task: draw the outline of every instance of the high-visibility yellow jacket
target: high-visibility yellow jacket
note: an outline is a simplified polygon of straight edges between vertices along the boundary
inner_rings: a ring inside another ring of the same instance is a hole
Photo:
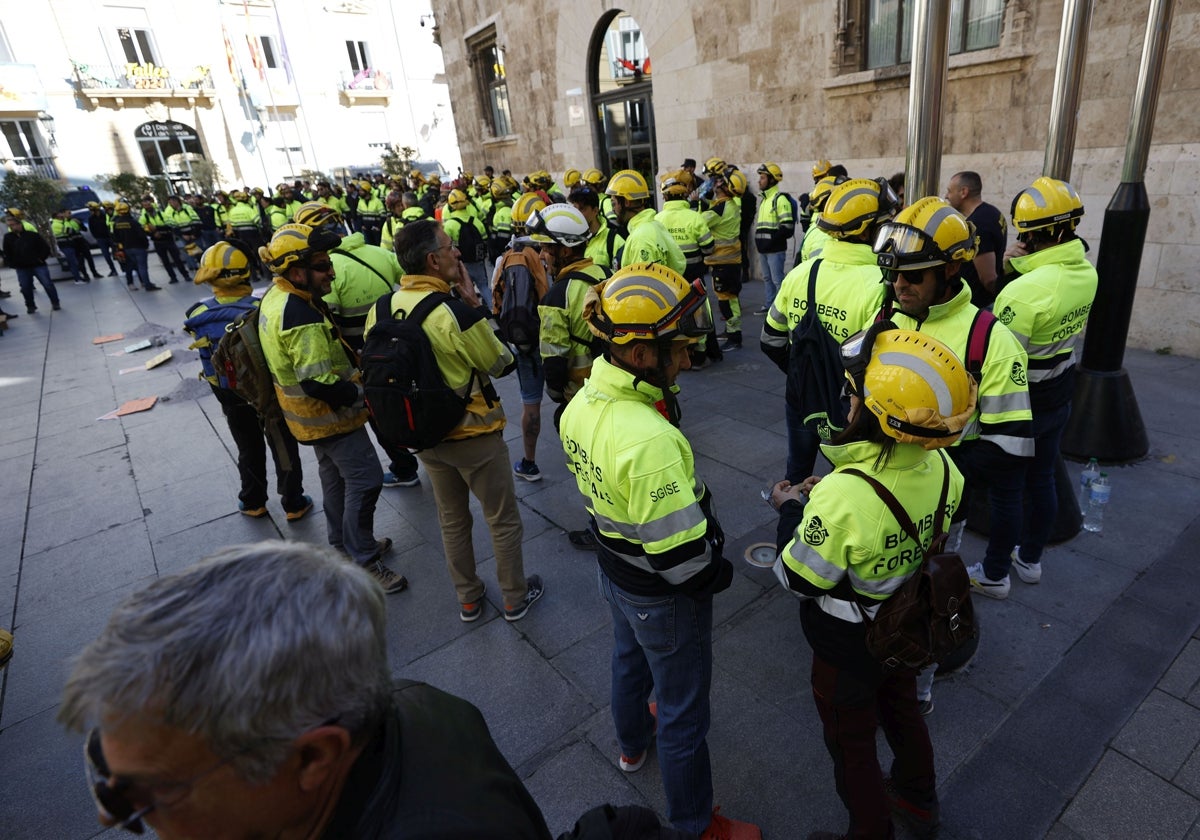
[[[610,272],[586,258],[564,267],[538,306],[540,343],[546,389],[552,400],[560,403],[568,401],[579,391],[590,374],[595,355],[593,351],[598,340],[588,327],[583,314],[584,299],[589,289],[609,276]]]
[[[795,222],[790,200],[780,192],[778,184],[773,184],[763,192],[758,208],[755,225],[755,240],[757,250],[761,253],[772,253],[787,250],[787,239],[793,235]]]
[[[599,227],[589,240],[585,250],[585,255],[597,265],[601,266],[614,271],[620,268],[625,239],[603,218],[599,218]]]
[[[812,222],[806,231],[801,243],[801,261],[807,261],[821,254],[825,246],[832,238],[829,233],[818,226],[817,221],[820,217],[820,213],[814,213]]]
[[[819,319],[832,336],[840,343],[855,333],[878,313],[884,299],[885,290],[872,248],[868,245],[830,239],[817,271],[815,291]],[[770,306],[764,322],[761,338],[762,349],[782,370],[787,371],[788,347],[791,330],[795,328],[807,311],[809,275],[816,260],[809,260],[792,269],[782,280],[779,293]]]
[[[740,235],[741,209],[739,203],[732,199],[722,199],[711,204],[702,216],[714,239],[714,250],[703,258],[706,265],[740,265],[742,261],[742,253]]]
[[[656,218],[667,230],[678,245],[684,256],[686,263],[684,275],[690,280],[703,275],[704,258],[713,252],[714,244],[714,237],[700,213],[691,208],[687,200],[681,199],[673,199],[665,202],[662,210],[657,213]]]
[[[368,412],[364,406],[358,372],[353,363],[354,354],[341,339],[324,305],[307,292],[295,288],[284,277],[274,276],[273,285],[261,300],[259,320],[259,337],[287,425],[299,442],[307,443],[355,431],[367,422]]]
[[[345,340],[357,351],[362,349],[367,313],[381,296],[392,293],[404,274],[394,253],[377,246],[366,244],[362,233],[355,233],[344,237],[340,246],[329,253],[335,272],[330,291],[324,299]]]
[[[569,402],[561,418],[560,433],[569,466],[595,524],[599,543],[598,560],[604,573],[621,588],[638,594],[685,593],[703,597],[728,587],[733,572],[729,562],[715,552],[705,536],[716,523],[710,519],[709,491],[695,474],[693,452],[684,435],[667,421],[655,404],[663,399],[662,391],[601,357],[595,360],[591,375],[583,389]]]
[[[462,422],[445,437],[448,441],[472,438],[502,429],[505,424],[504,410],[489,378],[506,375],[516,367],[513,354],[495,335],[492,323],[484,309],[471,307],[459,300],[440,304],[421,324],[432,345],[442,377],[447,385],[466,397],[470,386],[470,400]],[[405,275],[401,288],[392,295],[391,311],[394,316],[401,312],[411,312],[424,297],[433,292],[449,293],[450,286],[439,278],[424,275]],[[366,333],[368,337],[375,322],[374,307],[367,314]]]
[[[655,211],[650,207],[635,215],[628,223],[629,235],[625,243],[621,260],[622,267],[637,263],[651,262],[664,265],[683,275],[686,268],[686,260],[682,251],[676,241],[661,223],[657,221]]]
[[[813,488],[800,525],[777,559],[774,571],[783,585],[801,597],[814,599],[822,612],[847,623],[862,623],[864,609],[873,618],[880,602],[886,600],[919,566],[922,554],[871,486],[860,477],[843,473],[852,467],[876,479],[896,497],[918,530],[924,549],[928,548],[936,530],[948,530],[951,517],[962,499],[963,477],[948,456],[949,478],[946,507],[941,513],[940,527],[935,527],[935,517],[946,472],[939,452],[927,452],[915,444],[897,444],[889,461],[880,468],[876,463],[880,449],[877,444],[858,442],[840,445],[822,444],[821,448],[835,468]],[[832,591],[845,580],[861,599],[847,600],[848,591]]]
[[[1074,387],[1075,350],[1084,329],[1096,292],[1098,279],[1096,269],[1087,261],[1081,239],[1076,239],[1011,260],[1012,267],[1021,275],[1006,284],[997,297],[993,310],[999,320],[1011,330],[1028,354],[1028,374],[1031,403],[1034,412],[1060,407],[1072,398]]]
[[[1032,457],[1034,450],[1031,407],[1029,395],[1026,352],[1011,331],[1000,322],[992,327],[982,368],[976,413],[965,428],[959,443],[977,439],[990,441],[1009,454],[1020,457]],[[968,346],[971,327],[979,310],[970,302],[971,290],[965,283],[949,302],[932,306],[926,321],[920,322],[898,310],[892,312],[890,319],[900,328],[925,332],[950,347],[965,363],[968,358]],[[867,320],[861,328],[871,325]]]

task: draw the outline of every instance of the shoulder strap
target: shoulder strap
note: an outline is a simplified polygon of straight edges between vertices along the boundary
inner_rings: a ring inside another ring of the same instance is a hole
[[[982,375],[982,369],[991,333],[997,320],[996,316],[990,311],[981,309],[976,315],[969,332],[966,363],[968,372],[979,380]]]
[[[617,236],[616,231],[611,228],[607,228],[607,250],[609,265],[611,266],[614,256],[615,241]]]
[[[392,282],[387,279],[379,270],[365,261],[357,257],[351,253],[340,248],[334,248],[332,252],[348,258],[366,267],[374,273],[390,287],[392,286]]]
[[[425,296],[412,310],[409,314],[406,319],[420,325],[432,311],[445,302],[453,300],[453,296],[440,292],[434,292]]]
[[[924,560],[925,552],[918,531],[911,518],[893,494],[877,480],[855,468],[848,468],[840,472],[860,477],[870,485],[878,497],[889,509],[900,526],[912,540]],[[934,514],[933,537],[935,538],[942,533],[941,520],[948,496],[949,468],[944,453],[939,452],[944,468],[943,482],[938,504]]]
[[[819,258],[814,261],[809,273],[807,303],[808,308],[807,312],[813,313],[815,318],[816,307],[815,292],[817,275],[821,264],[823,260]]]

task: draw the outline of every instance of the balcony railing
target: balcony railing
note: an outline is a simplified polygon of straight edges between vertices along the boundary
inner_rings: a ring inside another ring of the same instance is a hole
[[[394,92],[391,74],[386,71],[375,69],[365,69],[356,73],[344,71],[339,75],[338,88],[345,100],[351,105],[360,100],[386,104]]]
[[[152,99],[183,98],[193,102],[197,99],[212,97],[214,86],[209,66],[195,66],[190,71],[178,72],[152,64],[130,64],[116,65],[88,64],[72,61],[78,90],[96,105],[100,99],[115,99],[120,106],[126,98]]]
[[[60,176],[53,158],[49,157],[29,157],[8,159],[0,158],[0,167],[15,174],[36,176],[53,180],[58,180]]]

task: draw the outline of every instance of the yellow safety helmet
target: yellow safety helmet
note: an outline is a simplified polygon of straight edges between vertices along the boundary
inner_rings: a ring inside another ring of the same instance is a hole
[[[836,186],[846,181],[846,178],[839,176],[823,176],[814,186],[809,195],[810,208],[819,213],[823,211],[831,193]]]
[[[930,195],[899,211],[894,219],[882,225],[878,231],[873,249],[877,256],[877,264],[882,268],[901,271],[928,268],[951,262],[963,262],[972,260],[978,251],[978,239],[974,226],[944,200]]]
[[[737,169],[728,169],[724,177],[728,184],[732,193],[736,196],[740,196],[744,195],[748,187],[748,182],[744,173]]]
[[[424,183],[425,179],[423,174],[420,170],[412,169],[409,175],[409,179],[414,182],[419,184]]]
[[[460,177],[464,182],[469,183],[474,180],[474,174],[469,170],[461,171]]]
[[[1073,231],[1084,214],[1084,207],[1082,201],[1072,186],[1064,181],[1043,176],[1036,179],[1031,186],[1018,193],[1012,203],[1011,214],[1014,226],[1019,233],[1061,225],[1065,225]]]
[[[373,184],[369,181],[363,180],[358,182],[357,186],[361,193],[371,194],[373,189]]]
[[[563,185],[565,189],[570,190],[579,185],[582,179],[582,175],[579,170],[572,168],[568,168],[563,175]]]
[[[712,157],[705,162],[703,169],[704,174],[712,177],[724,175],[727,167],[726,161],[717,157]]]
[[[485,174],[476,177],[473,181],[475,187],[481,190],[490,190],[492,179]]]
[[[448,196],[447,203],[452,211],[463,209],[469,204],[469,198],[463,190],[459,189],[452,189]]]
[[[114,214],[126,214],[130,212],[130,205],[124,201],[116,201],[114,204]]]
[[[249,195],[245,192],[241,190],[235,190],[228,194],[231,201],[245,202],[249,201]]]
[[[675,199],[686,198],[690,191],[690,184],[685,181],[689,174],[682,170],[677,170],[663,175],[660,179],[660,188],[663,195],[669,199]]]
[[[625,169],[617,172],[613,175],[606,190],[606,194],[622,198],[627,201],[645,201],[650,197],[649,188],[645,178],[641,173],[631,169]]]
[[[554,180],[547,170],[540,170],[532,174],[531,179],[536,186],[541,189],[547,190],[554,186]]]
[[[428,184],[433,185],[441,185],[441,179],[440,175],[436,173],[433,173],[428,175],[426,179]]]
[[[510,197],[513,191],[513,186],[508,180],[502,176],[491,181],[490,191],[493,198],[500,199]]]
[[[622,268],[606,281],[588,289],[584,304],[584,317],[592,333],[612,344],[625,344],[638,340],[670,341],[680,339],[696,341],[712,329],[712,322],[702,281],[688,282],[674,270],[656,263],[637,263]]]
[[[317,201],[311,201],[301,205],[294,214],[293,221],[298,224],[307,225],[314,228],[320,228],[329,225],[342,225],[342,217],[339,211],[334,208]]]
[[[978,386],[957,355],[947,346],[924,332],[897,329],[891,321],[882,321],[846,340],[841,348],[850,387],[876,419],[885,435],[903,443],[910,443],[932,450],[948,447],[956,441],[975,412]]]
[[[841,239],[862,234],[872,225],[892,217],[900,207],[900,201],[885,178],[873,179],[848,179],[832,189],[817,221],[818,226],[833,237]]]
[[[530,217],[534,211],[544,209],[546,205],[542,198],[535,192],[521,194],[514,204],[511,213],[511,221],[514,226],[523,230]]]
[[[86,201],[86,207],[91,210],[102,209],[101,203],[96,201]]]
[[[215,286],[231,286],[242,285],[250,281],[250,256],[242,249],[227,241],[221,241],[206,249],[200,259],[199,266],[194,280],[195,284],[209,283]]]
[[[757,171],[759,175],[766,174],[777,183],[781,181],[783,176],[781,168],[776,163],[770,162],[766,162],[759,167]]]
[[[598,190],[599,186],[604,183],[606,179],[604,174],[598,169],[594,168],[590,168],[583,172],[581,178],[584,183]]]
[[[101,203],[103,208],[108,209],[112,209],[116,206],[114,201],[106,200]]]
[[[341,236],[331,231],[290,222],[278,228],[267,245],[259,248],[259,256],[266,267],[276,275],[283,276],[294,264],[307,262],[313,254],[331,250],[341,245]]]
[[[6,215],[11,216],[19,221],[25,219],[25,214],[22,209],[14,207],[10,207],[5,210]]]
[[[832,163],[826,159],[822,159],[813,164],[811,172],[814,183],[819,181],[828,176],[829,172],[832,167]]]

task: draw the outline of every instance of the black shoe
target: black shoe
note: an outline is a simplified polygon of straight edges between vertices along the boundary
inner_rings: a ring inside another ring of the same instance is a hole
[[[169,284],[176,284],[180,281],[177,278],[173,277],[169,280]]]
[[[0,310],[0,314],[10,320],[15,319],[19,317],[16,313],[7,313]]]
[[[55,303],[53,304],[52,305],[52,310],[55,311],[61,311],[61,307],[60,303]]]
[[[12,293],[0,290],[0,299],[5,299],[11,297]]]
[[[940,827],[940,809],[936,804],[931,808],[922,808],[910,802],[898,793],[891,777],[884,777],[885,794],[894,819],[905,827],[912,835],[920,840],[930,840],[937,837]]]
[[[598,543],[594,535],[589,528],[584,530],[572,531],[568,532],[568,540],[572,547],[578,550],[587,551],[598,551]]]
[[[161,290],[161,286],[151,284],[144,287],[145,291],[156,291]]]
[[[36,306],[27,306],[27,314],[33,314],[37,312],[38,311]]]
[[[113,270],[106,276],[110,277],[117,276],[118,274],[117,270]]]

